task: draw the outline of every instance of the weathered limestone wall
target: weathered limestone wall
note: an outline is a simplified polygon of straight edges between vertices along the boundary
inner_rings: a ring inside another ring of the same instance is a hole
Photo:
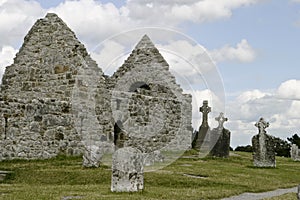
[[[14,63],[6,68],[2,81],[0,99],[0,121],[1,125],[0,132],[1,137],[0,146],[0,160],[4,159],[23,158],[47,158],[55,156],[59,153],[64,153],[72,155],[77,155],[83,153],[85,143],[82,141],[87,138],[86,134],[98,135],[97,131],[82,131],[81,124],[78,122],[80,109],[86,109],[81,106],[86,99],[90,99],[97,94],[97,98],[99,103],[103,101],[106,91],[103,74],[100,68],[98,68],[96,62],[91,59],[85,48],[78,40],[75,35],[57,15],[53,14],[48,14],[45,18],[38,20],[31,29],[25,38],[24,43],[14,59]],[[107,109],[101,104],[94,106],[94,112],[86,112],[84,116],[79,116],[82,121],[91,118],[96,118],[97,128],[102,128],[106,122],[101,118]],[[89,85],[85,84],[86,80],[91,80],[94,76],[98,78],[94,85]],[[87,95],[87,91],[94,91],[89,95]],[[100,140],[99,136],[94,140]],[[74,102],[73,97],[77,97]],[[99,123],[98,119],[102,119]]]
[[[106,153],[111,153],[114,151],[113,138],[113,129],[112,116],[110,106],[109,92],[103,83],[104,78],[95,73],[94,69],[84,68],[79,70],[75,86],[74,86],[71,100],[73,117],[74,123],[74,127],[82,137],[81,141],[84,147],[83,166],[88,167],[99,167],[102,157]]]
[[[101,157],[104,153],[114,151],[114,141],[120,143],[121,146],[129,146],[136,147],[144,153],[159,150],[185,150],[190,146],[192,133],[191,120],[192,116],[191,95],[184,94],[174,77],[169,71],[169,66],[147,36],[143,37],[126,61],[112,77],[108,78],[104,76],[102,71],[90,57],[85,48],[78,40],[75,35],[57,15],[48,13],[46,17],[37,21],[24,39],[24,43],[14,59],[14,63],[6,68],[0,89],[0,160],[19,158],[31,159],[36,158],[48,158],[53,157],[60,153],[71,155],[84,154],[84,166],[97,166]],[[125,134],[123,138],[116,138],[117,134],[116,129],[121,127]]]
[[[57,15],[53,14],[48,14],[45,18],[37,21],[26,36],[23,45],[17,54],[12,65],[7,67],[2,79],[1,94],[6,97],[16,97],[20,99],[33,99],[37,97],[42,98],[52,98],[69,101],[71,95],[72,89],[74,86],[77,73],[79,68],[83,66],[83,63],[92,62],[88,57],[88,55],[84,47],[77,39],[75,35]]]
[[[112,111],[114,120],[121,128],[126,136],[123,146],[127,146],[136,147],[144,153],[153,152],[157,150],[182,150],[188,148],[191,144],[192,127],[191,126],[192,111],[191,102],[191,95],[184,94],[181,88],[176,82],[175,78],[169,71],[169,67],[167,63],[147,36],[144,36],[134,49],[129,57],[119,69],[114,74],[109,80],[108,85],[111,91]]]
[[[55,156],[60,153],[71,155],[76,155],[80,154],[82,150],[81,137],[72,126],[71,114],[70,112],[71,108],[67,101],[57,101],[54,99],[47,99],[42,99],[25,100],[19,99],[8,99],[0,102],[2,116],[0,119],[0,133],[1,137],[0,144],[1,149],[0,160],[16,158],[49,158]]]

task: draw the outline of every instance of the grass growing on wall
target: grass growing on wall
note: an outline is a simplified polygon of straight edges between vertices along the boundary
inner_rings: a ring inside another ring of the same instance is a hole
[[[80,157],[59,157],[47,160],[23,161],[22,160],[6,161],[0,162],[0,170],[4,170],[13,171],[13,174],[0,184],[0,199],[40,199],[38,200],[55,199],[60,200],[66,197],[80,197],[84,200],[105,199],[170,199],[187,199],[191,200],[208,199],[218,199],[246,192],[261,192],[283,188],[293,187],[300,184],[300,162],[295,162],[287,158],[277,158],[277,168],[263,168],[263,169],[252,167],[252,155],[249,153],[235,152],[236,155],[227,159],[215,158],[195,158],[190,151],[184,156],[172,164],[158,171],[145,173],[144,191],[136,193],[114,193],[110,192],[111,176],[111,168],[106,166],[98,168],[83,168],[81,164],[82,160]]]

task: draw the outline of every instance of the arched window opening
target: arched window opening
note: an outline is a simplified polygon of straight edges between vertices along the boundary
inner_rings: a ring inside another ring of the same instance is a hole
[[[137,92],[138,88],[144,89],[147,90],[151,90],[150,86],[144,82],[140,81],[137,82],[133,83],[135,84],[132,84],[129,90],[129,92]]]

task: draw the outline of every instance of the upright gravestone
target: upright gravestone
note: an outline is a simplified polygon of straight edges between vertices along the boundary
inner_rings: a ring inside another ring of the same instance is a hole
[[[196,134],[192,145],[194,149],[200,150],[200,149],[209,151],[209,135],[210,129],[208,123],[208,115],[211,111],[211,107],[208,106],[208,101],[206,100],[203,101],[203,105],[202,108],[201,106],[199,111],[202,113],[202,123],[199,129],[199,130],[198,134]]]
[[[295,144],[293,144],[291,148],[291,151],[290,152],[292,160],[296,161],[300,161],[300,151],[297,145]]]
[[[114,154],[113,157],[112,169],[112,173],[111,190],[113,192],[135,192],[139,191],[143,189],[143,156],[141,152],[141,151],[131,147],[126,147],[118,149]]]
[[[215,120],[218,121],[219,125],[218,127],[213,129],[210,134],[210,143],[213,148],[212,149],[210,152],[210,155],[216,157],[221,157],[225,158],[229,157],[230,147],[230,134],[231,134],[229,130],[224,128],[223,126],[224,122],[229,121],[227,120],[229,119],[224,117],[224,113],[220,113],[219,117],[216,117]]]
[[[103,154],[100,147],[96,145],[86,145],[84,150],[83,159],[83,166],[86,167],[99,167],[101,159],[103,155]]]
[[[273,137],[267,134],[265,129],[269,126],[269,122],[266,122],[263,118],[259,118],[261,119],[254,125],[259,128],[259,134],[254,136],[252,139],[254,166],[259,167],[276,167],[275,152],[275,143],[274,145]]]

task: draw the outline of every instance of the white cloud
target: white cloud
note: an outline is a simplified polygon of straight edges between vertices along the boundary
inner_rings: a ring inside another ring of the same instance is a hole
[[[138,27],[156,26],[171,27],[178,27],[181,23],[190,21],[198,23],[230,17],[233,10],[242,6],[247,6],[256,3],[258,0],[219,0],[215,1],[203,0],[187,0],[183,1],[175,0],[160,1],[156,0],[128,0],[125,5],[118,9],[113,3],[101,3],[100,1],[88,0],[80,0],[78,1],[67,1],[54,8],[51,9],[50,12],[55,12],[69,25],[71,29],[75,31],[78,36],[83,42],[89,46],[92,44],[98,43],[112,35],[123,31]]]
[[[170,70],[172,71],[174,75],[181,76],[181,80],[187,80],[189,84],[194,84],[205,85],[205,75],[210,71],[216,70],[216,67],[203,46],[197,44],[193,44],[186,40],[178,40],[176,41],[170,41],[170,43],[164,45],[158,44],[156,45],[159,50],[170,66]]]
[[[48,11],[50,12],[54,12],[58,14],[68,25],[71,29],[75,31],[77,35],[87,46],[94,47],[104,40],[112,35],[116,34],[129,29],[135,27],[135,23],[132,22],[127,16],[126,9],[122,8],[117,8],[114,4],[110,3],[103,4],[99,1],[87,0],[81,0],[77,1],[66,1],[62,3],[56,7]]]
[[[10,46],[5,46],[3,47],[2,48],[0,54],[0,79],[2,79],[2,76],[4,72],[5,68],[6,67],[13,63],[13,59],[15,55],[17,52],[17,50]]]
[[[230,61],[249,62],[253,61],[256,57],[256,53],[254,49],[251,47],[246,39],[244,39],[235,46],[237,47],[232,47],[228,45],[225,45],[224,47],[210,51],[212,57],[215,62]]]
[[[254,124],[261,116],[271,123],[268,129],[268,133],[284,139],[291,136],[294,133],[300,130],[300,116],[299,112],[300,108],[299,94],[300,90],[300,80],[288,80],[280,85],[280,87],[273,93],[268,93],[258,90],[248,91],[244,92],[235,99],[227,104],[226,109],[229,116],[228,128],[233,132],[233,146],[238,145],[241,140],[248,141],[250,142],[253,135],[258,133]]]
[[[299,114],[300,108],[300,101],[292,101],[291,105],[290,106],[287,110],[286,112],[287,118],[288,119],[298,119],[299,121],[300,116],[300,112]],[[296,122],[299,123],[299,122],[300,121]]]
[[[265,117],[270,119],[275,114],[281,114],[285,113],[287,109],[290,106],[291,102],[276,98],[276,94],[267,93],[257,90],[253,91],[248,91],[244,92],[233,101],[228,103],[227,107],[232,119],[235,120],[241,120],[246,122],[258,120],[260,117]]]
[[[2,0],[0,10],[0,48],[4,45],[8,45],[18,48],[29,29],[38,18],[44,17],[46,12],[55,12],[61,17],[76,34],[80,40],[85,44],[91,52],[94,47],[107,38],[115,34],[138,27],[153,26],[165,25],[176,26],[183,22],[190,21],[200,22],[210,20],[223,18],[225,16],[230,17],[232,10],[242,6],[247,6],[256,3],[256,0],[224,0],[220,1],[196,0],[184,0],[186,1],[172,0],[161,1],[153,0],[145,0],[141,1],[133,0],[128,0],[124,6],[119,8],[111,3],[101,3],[100,1],[88,0],[66,1],[53,8],[46,10],[42,8],[39,3],[35,1],[13,0],[8,1]],[[218,61],[231,60],[236,60],[249,61],[253,59],[250,46],[245,39],[235,48],[230,48],[230,53],[228,53],[226,48],[221,49],[222,53],[214,52]],[[207,56],[198,51],[192,52],[196,47],[188,46],[182,42],[173,43],[173,48],[182,54],[184,58],[192,58],[195,62],[201,58],[202,67],[201,71],[209,69],[211,62]],[[185,51],[188,47],[190,51]],[[187,13],[192,12],[191,16]],[[191,57],[186,56],[189,53]]]
[[[278,97],[281,98],[292,99],[296,99],[300,100],[300,80],[298,80],[292,79],[294,80],[289,80],[281,84],[277,91]]]
[[[127,59],[128,55],[125,51],[125,47],[119,43],[111,40],[106,41],[108,42],[103,43],[103,47],[101,48],[100,52],[95,51],[91,52],[91,56],[98,64],[105,73],[105,74],[112,75],[114,71],[115,71],[123,64],[125,59]]]
[[[43,16],[45,12],[40,6],[38,2],[32,1],[16,0],[2,1],[0,3],[0,42],[0,47],[3,47],[5,45],[10,45],[18,48],[22,41],[22,39],[36,20],[38,18]]]
[[[227,18],[231,17],[233,10],[243,6],[248,6],[254,4],[258,2],[258,0],[217,0],[213,1],[209,0],[181,0],[183,1],[175,0],[160,1],[158,0],[128,0],[127,3],[126,8],[128,11],[129,18],[141,20],[147,24],[153,24],[154,22],[164,24],[173,25],[177,25],[184,21],[190,21],[198,23],[215,20]]]
[[[256,89],[257,90],[248,91],[244,92],[240,95],[237,97],[237,101],[241,103],[243,103],[251,101],[265,97],[267,94]]]

